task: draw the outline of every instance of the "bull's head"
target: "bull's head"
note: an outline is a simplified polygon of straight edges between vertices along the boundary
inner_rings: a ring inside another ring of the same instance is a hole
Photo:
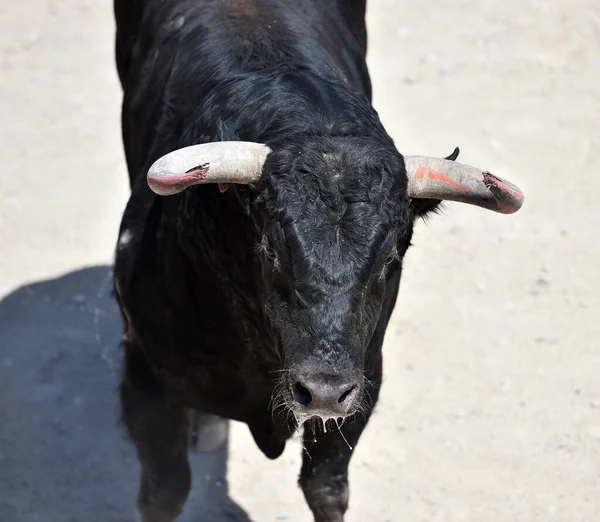
[[[396,295],[403,257],[410,243],[413,221],[424,201],[449,200],[472,204],[502,213],[514,213],[522,205],[523,195],[516,186],[485,171],[455,162],[458,150],[448,159],[401,155],[390,147],[378,150],[359,138],[321,138],[319,142],[271,149],[262,144],[243,142],[220,142],[191,146],[171,152],[154,163],[148,173],[147,180],[153,191],[161,195],[174,194],[196,184],[217,183],[223,192],[233,183],[254,185],[256,189],[251,215],[258,231],[257,252],[262,268],[266,311],[281,345],[285,366],[282,370],[278,397],[301,421],[311,417],[336,418],[348,416],[359,410],[368,377],[364,372],[367,348],[375,335],[381,338]],[[383,325],[378,326],[384,310]]]

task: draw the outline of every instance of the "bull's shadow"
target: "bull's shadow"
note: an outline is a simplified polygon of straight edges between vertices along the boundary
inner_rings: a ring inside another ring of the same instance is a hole
[[[21,287],[0,301],[0,521],[21,522],[38,520],[45,522],[123,522],[135,520],[135,502],[138,480],[138,465],[133,448],[118,423],[119,344],[121,325],[115,303],[110,294],[111,276],[109,266],[99,266],[72,272],[61,277]],[[229,498],[226,477],[228,451],[226,444],[223,449],[212,453],[191,455],[194,483],[182,522],[221,521],[251,522],[246,513]]]

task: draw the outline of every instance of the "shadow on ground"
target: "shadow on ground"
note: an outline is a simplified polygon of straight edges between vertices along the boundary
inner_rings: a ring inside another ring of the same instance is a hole
[[[121,324],[111,293],[111,275],[109,266],[98,266],[75,271],[60,277],[22,287],[0,300],[0,521],[21,522],[124,522],[136,520],[134,508],[138,477],[138,464],[133,450],[118,422],[119,343]],[[182,522],[226,521],[251,522],[246,513],[229,498],[226,477],[228,451],[226,446],[221,450],[208,454],[193,454],[194,485]]]

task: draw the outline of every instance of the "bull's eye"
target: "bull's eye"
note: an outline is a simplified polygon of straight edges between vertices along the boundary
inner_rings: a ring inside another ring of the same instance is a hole
[[[386,275],[388,268],[395,262],[399,260],[398,254],[396,249],[393,250],[393,251],[388,257],[385,262],[380,274],[379,279],[380,281],[384,279]]]
[[[275,263],[277,262],[277,257],[276,253],[273,248],[269,244],[267,239],[264,235],[259,246],[258,244],[258,250],[268,259]]]
[[[398,253],[396,248],[394,248],[394,249],[388,257],[385,262],[385,266],[387,267],[388,266],[394,262],[399,260]]]

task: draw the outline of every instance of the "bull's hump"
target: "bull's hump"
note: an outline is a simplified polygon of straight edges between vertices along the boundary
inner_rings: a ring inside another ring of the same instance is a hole
[[[283,18],[281,17],[276,3],[257,0],[227,0],[223,5],[223,15],[229,35],[229,44],[236,42],[232,52],[242,60],[244,69],[249,70],[257,70],[288,65],[294,54],[292,41],[289,36],[291,29]]]

